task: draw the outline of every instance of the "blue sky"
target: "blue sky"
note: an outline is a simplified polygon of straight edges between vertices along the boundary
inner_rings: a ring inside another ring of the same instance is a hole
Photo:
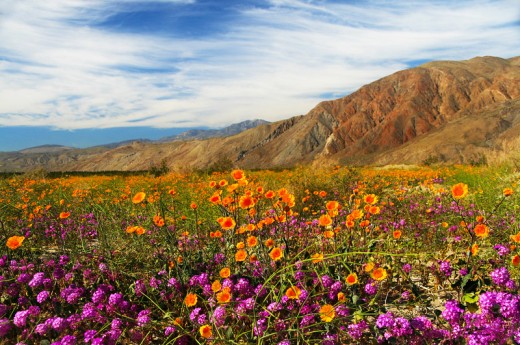
[[[46,143],[73,144],[59,133],[73,133],[86,136],[84,147],[94,132],[113,140],[115,131],[128,140],[139,127],[143,137],[160,136],[166,128],[220,127],[245,120],[259,118],[274,121],[307,112],[321,100],[341,97],[354,91],[361,86],[391,73],[431,60],[464,60],[475,56],[492,55],[506,58],[520,55],[520,5],[518,0],[428,1],[253,0],[249,1],[168,0],[150,1],[118,0],[26,0],[0,2],[0,152]]]

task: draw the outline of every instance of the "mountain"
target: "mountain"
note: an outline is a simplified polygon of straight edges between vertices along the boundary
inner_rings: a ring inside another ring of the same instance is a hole
[[[111,149],[70,150],[46,156],[44,161],[36,154],[17,161],[16,169],[26,170],[38,161],[48,170],[143,170],[164,160],[173,169],[205,168],[220,160],[230,160],[237,166],[244,168],[260,168],[287,167],[305,163],[324,164],[416,164],[426,162],[469,163],[504,159],[520,153],[520,58],[477,57],[466,61],[439,61],[400,71],[364,86],[346,97],[320,103],[306,114],[273,123],[263,124],[234,135],[203,140],[179,140],[171,142],[151,143],[136,142]],[[0,170],[14,169],[13,161],[0,154]]]
[[[248,120],[244,121],[225,127],[221,129],[196,129],[188,130],[177,135],[163,138],[159,139],[158,142],[168,142],[180,140],[195,140],[193,139],[201,140],[216,137],[224,137],[234,135],[251,128],[253,128],[263,124],[268,124],[269,122],[264,120],[258,119],[253,120]]]

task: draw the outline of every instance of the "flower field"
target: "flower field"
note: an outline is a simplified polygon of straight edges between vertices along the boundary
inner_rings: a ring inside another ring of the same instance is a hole
[[[404,169],[299,168],[283,171],[233,171],[224,173],[153,176],[104,176],[34,179],[22,176],[0,179],[0,344],[467,344],[520,344],[520,298],[518,292],[520,267],[517,181],[520,177],[510,168],[451,167]]]

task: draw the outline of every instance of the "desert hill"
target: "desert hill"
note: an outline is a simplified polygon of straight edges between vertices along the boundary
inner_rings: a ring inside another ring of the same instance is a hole
[[[231,136],[201,140],[179,141],[164,143],[147,143],[137,142],[111,149],[99,149],[70,150],[48,153],[43,158],[36,153],[28,155],[20,154],[15,158],[0,153],[0,171],[24,170],[39,165],[48,170],[141,170],[165,160],[174,169],[204,168],[222,159],[229,159],[237,166],[244,168],[285,167],[303,163],[322,162],[358,164],[416,164],[431,161],[454,163],[469,163],[481,160],[490,161],[509,157],[517,152],[520,144],[520,57],[505,59],[494,57],[478,57],[465,61],[445,61],[433,62],[395,73],[362,87],[357,91],[343,98],[322,102],[308,113],[285,120],[258,126]]]

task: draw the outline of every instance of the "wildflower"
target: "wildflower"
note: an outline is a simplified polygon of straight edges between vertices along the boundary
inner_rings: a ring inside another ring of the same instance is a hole
[[[356,273],[350,273],[346,278],[346,283],[351,286],[357,284],[358,282],[358,278]]]
[[[320,319],[325,322],[330,322],[334,319],[335,315],[335,310],[333,306],[329,304],[325,304],[327,305],[324,305],[320,308],[319,313]]]
[[[387,275],[387,271],[383,268],[382,267],[378,267],[372,271],[371,276],[374,280],[380,281],[386,279]]]
[[[326,205],[326,209],[329,211],[333,211],[338,209],[339,207],[339,203],[336,201],[328,201]]]
[[[338,302],[342,302],[343,303],[347,301],[345,294],[343,292],[339,292],[337,295]]]
[[[9,249],[14,250],[20,247],[22,244],[25,238],[24,236],[13,236],[7,239],[6,245]]]
[[[247,243],[248,247],[254,247],[258,244],[258,240],[257,237],[253,236],[249,236],[247,239]]]
[[[236,181],[241,180],[245,178],[245,174],[244,171],[237,169],[238,170],[233,170],[231,174],[232,176]]]
[[[145,233],[146,231],[143,227],[139,226],[138,225],[135,229],[135,233],[138,235],[141,235]]]
[[[332,224],[332,218],[327,214],[323,214],[325,215],[320,216],[319,221],[319,225],[324,227],[329,226]]]
[[[184,301],[186,306],[189,307],[195,306],[197,303],[197,295],[192,293],[188,293],[185,298]]]
[[[237,251],[235,255],[235,260],[238,262],[244,262],[247,257],[247,252],[245,250],[241,249]]]
[[[489,228],[484,224],[477,224],[474,229],[474,232],[476,236],[481,238],[485,238],[489,236]]]
[[[220,291],[222,287],[221,282],[220,284],[220,280],[216,280],[212,283],[211,288],[214,293],[215,291],[215,293]]]
[[[204,325],[203,325],[199,328],[199,332],[202,337],[207,339],[211,337],[212,335],[212,329],[210,325],[206,324]]]
[[[470,247],[470,251],[472,256],[476,256],[478,252],[479,248],[479,247],[477,243],[475,243]]]
[[[514,255],[511,260],[512,265],[515,266],[516,266],[520,265],[520,256],[518,255]]]
[[[393,238],[396,239],[400,239],[400,238],[402,234],[403,233],[399,230],[395,230],[394,232],[393,230]]]
[[[504,285],[509,281],[510,277],[509,271],[504,267],[500,267],[491,272],[490,275],[494,283],[498,285]]]
[[[72,213],[68,212],[61,212],[59,216],[60,219],[67,219],[70,215]]]
[[[364,202],[368,204],[372,205],[376,203],[377,203],[378,199],[379,198],[375,195],[373,194],[369,194],[364,196]]]
[[[142,202],[146,199],[146,194],[143,192],[137,192],[132,199],[132,201],[134,204],[138,204]]]
[[[513,194],[513,190],[510,188],[505,188],[503,191],[503,195],[506,197],[508,197],[512,195]]]
[[[243,209],[247,209],[251,208],[255,206],[256,202],[254,198],[248,195],[244,195],[246,196],[241,196],[239,200],[239,206]]]
[[[277,261],[283,258],[283,251],[278,247],[274,247],[276,248],[273,248],[269,254],[269,255],[273,261]]]
[[[230,230],[235,228],[236,224],[233,218],[229,217],[224,217],[220,223],[221,226],[223,230]]]
[[[163,218],[159,215],[155,215],[153,218],[153,221],[155,225],[159,227],[163,227],[165,224],[165,222]]]
[[[221,292],[217,293],[216,297],[219,304],[223,304],[228,303],[231,301],[231,294],[230,289],[229,287],[225,287]]]
[[[191,202],[190,207],[190,208],[194,210],[198,208],[198,206],[195,202]]]
[[[311,255],[312,263],[316,263],[315,264],[323,261],[324,256],[323,253],[316,253]]]
[[[468,187],[466,184],[462,183],[457,183],[459,184],[454,185],[451,190],[453,198],[456,199],[461,199],[467,196],[468,192]]]
[[[511,240],[516,243],[520,243],[520,232],[518,232],[518,233],[514,235],[510,235]]]
[[[370,262],[366,264],[364,268],[364,271],[367,273],[371,272],[375,266],[374,262]]]
[[[286,291],[285,296],[286,296],[290,299],[299,299],[299,298],[301,294],[301,290],[296,286],[290,286]]]
[[[272,238],[268,238],[270,239],[267,239],[264,243],[265,246],[269,248],[273,247],[274,245],[274,240]]]
[[[230,269],[227,267],[223,268],[222,268],[219,273],[220,277],[226,279],[224,278],[228,278],[230,275]]]
[[[244,242],[239,242],[236,244],[236,248],[239,249],[243,249],[245,246]]]

